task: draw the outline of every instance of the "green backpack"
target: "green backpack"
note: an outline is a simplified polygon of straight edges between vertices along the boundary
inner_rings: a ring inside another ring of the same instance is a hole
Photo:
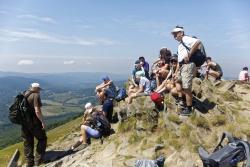
[[[25,93],[21,93],[16,96],[14,101],[12,105],[9,108],[9,115],[8,117],[11,122],[15,124],[23,125],[27,124],[27,123],[32,121],[32,113],[27,99],[32,92],[31,92],[26,95],[23,94]]]

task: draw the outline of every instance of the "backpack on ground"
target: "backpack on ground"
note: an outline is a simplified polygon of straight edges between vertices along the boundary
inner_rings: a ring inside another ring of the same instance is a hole
[[[250,167],[250,156],[249,152],[250,152],[249,148],[250,144],[247,142],[239,139],[226,132],[224,132],[222,136],[221,140],[213,152],[214,153],[209,154],[203,147],[199,147],[199,155],[203,163],[203,167],[236,167],[239,162],[245,161],[244,167]],[[222,143],[226,136],[228,140],[228,144],[222,147]]]
[[[114,99],[118,102],[120,102],[120,101],[125,99],[127,96],[126,89],[122,88],[121,88],[119,89],[118,89],[116,98]]]
[[[27,95],[24,95],[24,93],[19,93],[15,98],[14,102],[9,108],[9,113],[8,117],[11,122],[15,124],[23,125],[27,123],[32,121],[32,115],[30,107],[27,100],[28,96],[32,93],[28,93]]]
[[[200,44],[201,46],[201,48],[196,50],[196,52],[194,52],[189,60],[189,61],[194,63],[196,66],[197,67],[201,67],[201,65],[203,65],[205,63],[206,59],[206,54],[205,49],[202,43]],[[183,43],[185,42],[181,42],[181,43],[187,50],[189,52],[191,48],[190,48]]]
[[[159,157],[155,160],[146,160],[148,159],[140,160],[136,160],[135,165],[135,167],[162,167],[164,166],[165,158],[165,157],[161,155],[160,157]]]
[[[102,112],[98,111],[97,111],[93,113],[92,112],[92,116],[94,120],[94,122],[95,126],[94,124],[95,129],[97,129],[102,135],[103,136],[109,136],[111,132],[111,126],[108,120]]]
[[[153,91],[150,95],[151,99],[154,103],[155,104],[155,108],[159,111],[165,110],[164,109],[164,95],[163,97],[160,93],[154,92]]]

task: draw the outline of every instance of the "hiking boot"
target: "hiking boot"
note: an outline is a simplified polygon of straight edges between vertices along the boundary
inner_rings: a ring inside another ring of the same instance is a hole
[[[192,109],[191,109],[187,107],[185,107],[180,113],[181,116],[190,116],[192,112]]]
[[[89,138],[88,137],[86,142],[89,146],[91,143],[91,139]]]
[[[177,104],[177,107],[183,109],[187,108],[186,107],[186,105],[184,101],[180,100],[179,101]]]

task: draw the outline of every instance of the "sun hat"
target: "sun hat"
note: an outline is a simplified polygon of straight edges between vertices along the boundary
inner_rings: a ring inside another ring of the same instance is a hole
[[[180,27],[175,27],[171,32],[172,34],[178,32],[182,32],[180,31],[184,32],[184,29]]]
[[[39,83],[31,83],[31,88],[38,88],[43,89],[41,88]]]

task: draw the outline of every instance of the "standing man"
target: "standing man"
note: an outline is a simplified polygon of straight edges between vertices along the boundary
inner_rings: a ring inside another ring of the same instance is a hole
[[[196,55],[193,54],[202,47],[201,41],[199,39],[191,37],[184,35],[184,31],[183,27],[176,26],[171,32],[175,39],[179,42],[178,51],[178,59],[179,65],[177,68],[178,71],[179,69],[178,80],[176,84],[176,90],[177,88],[179,98],[178,101],[183,104],[184,99],[182,97],[182,92],[185,96],[186,100],[186,105],[182,107],[182,111],[179,113],[184,116],[188,116],[191,114],[192,110],[192,91],[191,93],[192,87],[192,81],[195,76],[196,70],[196,66],[193,61],[192,63],[191,60],[190,62],[191,56],[193,60]],[[187,48],[188,46],[189,50]]]
[[[45,124],[41,110],[42,105],[40,96],[40,92],[41,88],[39,83],[32,83],[30,88],[24,93],[27,98],[28,103],[32,118],[32,121],[27,123],[26,125],[22,125],[21,135],[24,141],[24,153],[26,161],[27,167],[38,166],[42,163],[46,148],[47,142],[47,137],[45,131]],[[38,141],[36,148],[36,153],[34,158],[34,136]]]

